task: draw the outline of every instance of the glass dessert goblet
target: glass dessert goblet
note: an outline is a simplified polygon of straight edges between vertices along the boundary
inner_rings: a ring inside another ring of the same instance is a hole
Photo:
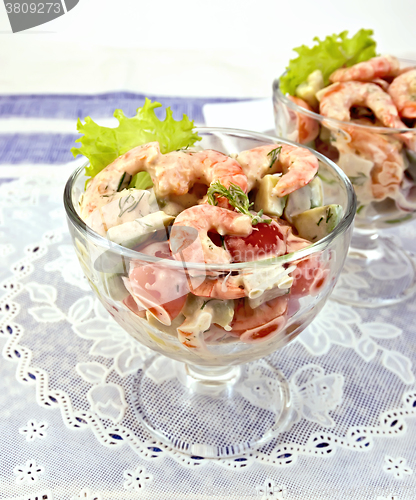
[[[178,450],[195,456],[214,457],[234,456],[265,443],[287,427],[290,417],[291,402],[289,386],[283,374],[263,358],[284,346],[306,328],[322,308],[333,289],[345,259],[351,236],[352,223],[356,208],[355,195],[351,184],[340,168],[319,153],[312,152],[319,160],[319,175],[332,181],[323,185],[323,199],[325,204],[336,203],[342,207],[340,221],[333,231],[315,243],[285,255],[238,263],[206,264],[173,259],[169,254],[168,239],[173,240],[175,228],[163,228],[153,233],[133,249],[117,244],[91,230],[79,216],[79,203],[85,184],[84,167],[78,168],[70,177],[65,188],[64,199],[70,233],[81,265],[94,292],[111,315],[132,337],[155,353],[133,380],[129,402],[136,416],[156,438]],[[259,146],[270,144],[292,144],[288,141],[257,133],[231,129],[197,128],[203,149],[214,149],[230,155]],[[198,235],[189,234],[190,242],[198,252]],[[212,297],[209,289],[221,290],[222,299]],[[140,296],[141,309],[131,295]]]
[[[335,162],[341,167],[353,184],[357,198],[357,208],[352,241],[343,271],[332,296],[335,300],[355,306],[372,308],[398,303],[410,297],[416,290],[416,270],[414,261],[401,247],[397,240],[380,230],[394,227],[411,221],[416,215],[416,128],[396,129],[372,125],[370,119],[365,117],[348,122],[328,118],[298,105],[280,91],[279,80],[275,80],[273,87],[274,112],[277,134],[297,142],[304,142],[309,139],[305,129],[312,131],[315,138],[309,145]]]

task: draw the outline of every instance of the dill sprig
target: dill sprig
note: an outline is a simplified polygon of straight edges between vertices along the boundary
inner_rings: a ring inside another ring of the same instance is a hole
[[[282,149],[282,146],[279,146],[272,150],[267,154],[267,156],[271,156],[271,162],[269,168],[273,168],[272,167],[277,159]]]
[[[219,180],[212,182],[207,191],[208,202],[212,205],[217,205],[218,203],[215,195],[226,198],[229,202],[231,206],[241,213],[250,217],[253,225],[260,223],[271,223],[272,219],[262,219],[263,211],[262,209],[255,216],[249,211],[253,203],[249,203],[249,199],[246,193],[241,188],[241,187],[233,183],[227,188],[221,184]]]
[[[126,174],[126,172],[124,172],[120,180],[117,188],[117,192],[119,192],[121,189],[121,187],[125,178]]]

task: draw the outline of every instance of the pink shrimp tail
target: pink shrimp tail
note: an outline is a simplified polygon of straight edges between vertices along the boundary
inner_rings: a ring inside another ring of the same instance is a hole
[[[319,166],[318,159],[306,149],[302,148],[291,148],[287,147],[282,149],[281,154],[281,161],[284,166],[285,164],[284,174],[280,179],[273,190],[271,194],[281,197],[285,196],[306,185],[313,179],[318,170]]]
[[[348,68],[341,68],[332,73],[329,78],[330,83],[352,81],[359,81],[368,82],[374,79],[396,76],[400,71],[400,64],[396,57],[390,56],[379,56],[354,65]]]
[[[246,296],[246,292],[243,286],[237,284],[232,281],[232,277],[228,278],[222,278],[214,279],[209,276],[202,284],[195,288],[191,289],[191,291],[194,295],[211,298],[225,300],[238,299]]]

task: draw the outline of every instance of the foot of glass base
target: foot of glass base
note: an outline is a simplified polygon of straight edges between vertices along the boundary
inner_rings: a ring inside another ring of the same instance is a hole
[[[151,366],[155,359],[137,375],[133,388],[133,406],[138,417],[155,438],[183,453],[193,456],[201,456],[207,458],[220,458],[237,456],[263,445],[285,429],[290,421],[290,393],[288,383],[281,372],[262,359],[243,366],[213,368],[209,367],[191,366],[161,357],[172,366],[172,376],[159,381],[154,375]]]

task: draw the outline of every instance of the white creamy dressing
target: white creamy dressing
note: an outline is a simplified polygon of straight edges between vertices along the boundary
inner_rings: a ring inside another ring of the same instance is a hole
[[[158,205],[153,190],[125,189],[111,196],[111,200],[106,204],[94,210],[84,221],[89,227],[102,236],[105,236],[106,232],[111,228],[147,215],[158,210]]]
[[[316,175],[313,180],[303,187],[289,194],[287,200],[284,212],[285,217],[289,222],[293,223],[293,217],[313,208],[315,208],[323,205],[323,188],[321,179]]]
[[[346,151],[341,152],[337,163],[340,167],[350,179],[354,187],[359,203],[365,205],[375,200],[372,193],[371,172],[374,166],[374,162],[363,158],[354,153]]]
[[[263,178],[266,173],[273,174],[277,172],[278,162],[275,161],[271,169],[271,156],[268,156],[267,151],[260,147],[252,150],[243,151],[237,155],[236,159],[241,166],[247,178],[248,190],[249,191],[258,184],[259,180]],[[277,144],[275,145],[270,145],[270,151],[279,147]]]
[[[159,230],[164,228],[166,224],[173,220],[173,217],[166,214],[162,211],[157,211],[123,224],[111,228],[107,231],[107,235],[110,240],[118,244],[121,244],[129,248],[138,244],[145,240],[146,236]]]

